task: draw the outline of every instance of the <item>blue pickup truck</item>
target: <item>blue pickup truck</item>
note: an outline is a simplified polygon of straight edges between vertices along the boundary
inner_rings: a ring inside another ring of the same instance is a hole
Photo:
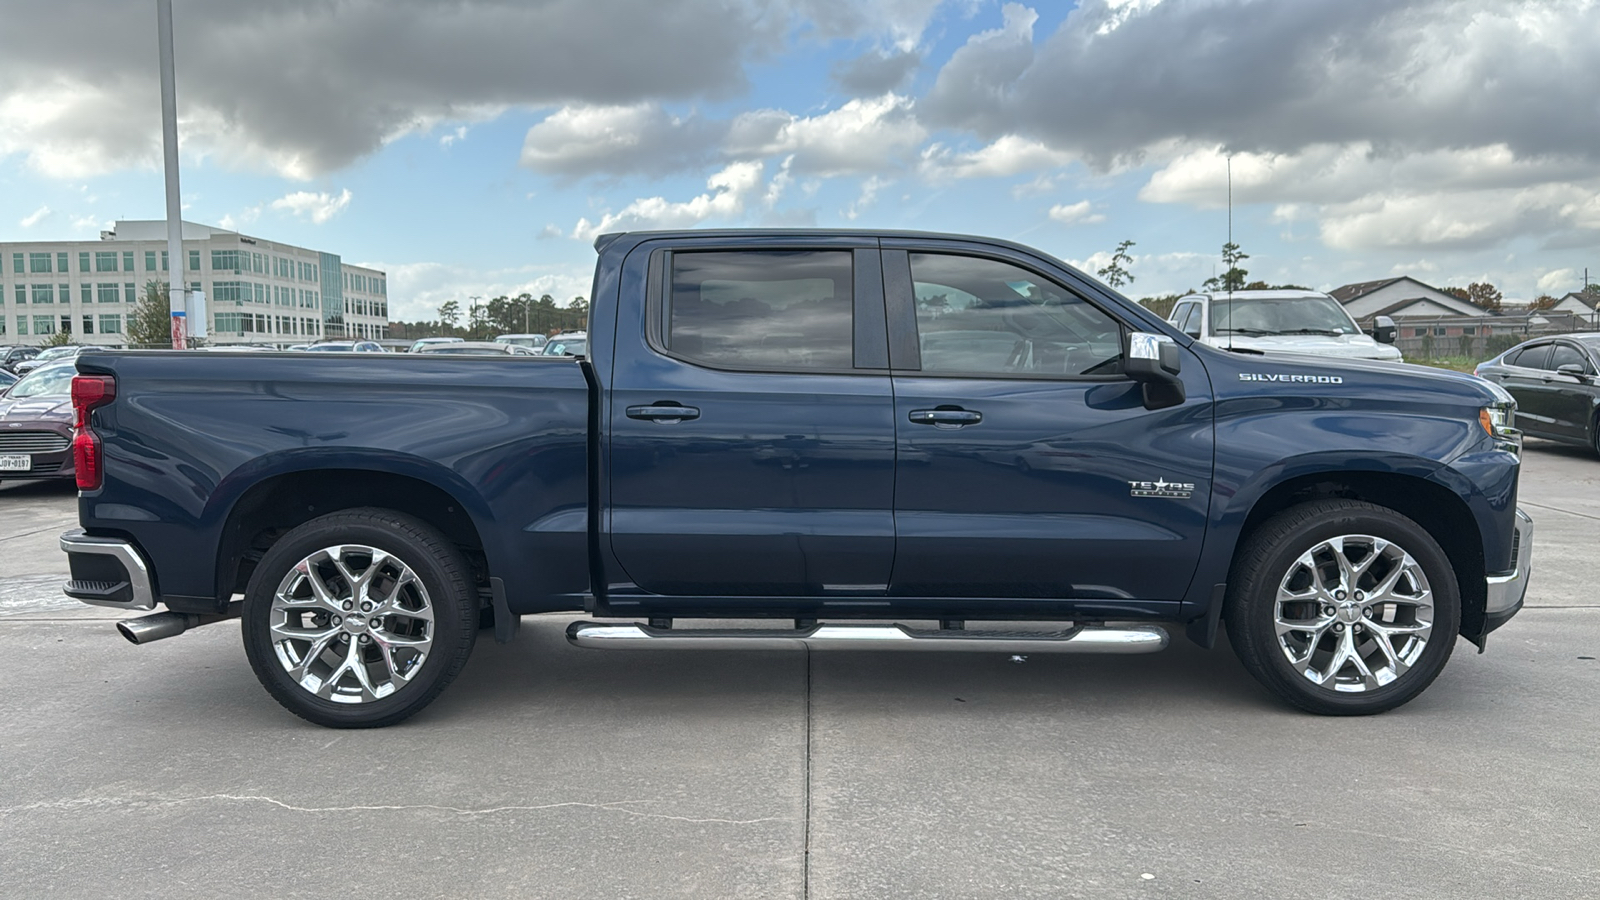
[[[1406,703],[1441,673],[1459,634],[1477,645],[1519,610],[1531,570],[1532,522],[1515,506],[1521,447],[1510,396],[1476,377],[1383,363],[1209,348],[1063,262],[1011,242],[953,235],[862,231],[694,231],[601,236],[586,357],[479,358],[429,355],[106,352],[80,358],[74,394],[81,528],[63,536],[75,599],[154,613],[118,625],[137,644],[238,616],[247,657],[263,686],[290,711],[324,726],[367,727],[397,723],[432,701],[463,668],[481,628],[510,641],[525,614],[583,612],[566,631],[573,645],[596,648],[769,648],[1132,653],[1162,649],[1173,625],[1209,648],[1222,627],[1246,668],[1283,700],[1316,714],[1372,714]]]

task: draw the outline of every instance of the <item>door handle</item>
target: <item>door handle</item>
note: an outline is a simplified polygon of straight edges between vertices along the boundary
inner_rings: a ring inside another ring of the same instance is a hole
[[[907,416],[912,423],[940,426],[961,426],[980,423],[983,419],[981,412],[962,409],[957,407],[942,407],[934,409],[911,410]]]
[[[631,406],[626,408],[626,414],[629,418],[669,423],[698,418],[700,414],[700,409],[673,404],[660,403],[655,405],[642,406]]]

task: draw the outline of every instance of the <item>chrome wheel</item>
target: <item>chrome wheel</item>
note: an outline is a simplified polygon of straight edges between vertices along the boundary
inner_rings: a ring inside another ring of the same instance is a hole
[[[1399,544],[1373,535],[1349,534],[1323,540],[1295,559],[1279,582],[1273,610],[1278,645],[1293,668],[1314,685],[1339,692],[1360,693],[1384,687],[1403,677],[1419,660],[1427,646],[1434,621],[1433,593],[1423,567]]]
[[[411,567],[392,554],[365,544],[341,544],[314,551],[295,564],[280,582],[270,602],[269,635],[278,660],[291,681],[318,698],[345,704],[362,704],[388,697],[407,685],[426,661],[434,640],[434,607],[428,591]]]

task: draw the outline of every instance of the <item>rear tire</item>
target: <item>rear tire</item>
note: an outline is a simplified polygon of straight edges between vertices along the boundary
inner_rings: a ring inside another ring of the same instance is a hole
[[[430,703],[464,667],[478,632],[478,599],[467,562],[447,538],[420,520],[389,510],[365,508],[324,515],[292,530],[269,548],[252,575],[243,602],[242,629],[245,648],[255,674],[270,694],[289,710],[315,724],[338,728],[382,727],[402,721]]]
[[[1229,639],[1244,667],[1262,684],[1298,708],[1322,715],[1366,715],[1387,711],[1408,702],[1429,686],[1448,662],[1460,623],[1460,592],[1453,568],[1443,550],[1421,526],[1392,509],[1358,501],[1332,500],[1302,504],[1274,516],[1250,534],[1237,558],[1224,610]]]

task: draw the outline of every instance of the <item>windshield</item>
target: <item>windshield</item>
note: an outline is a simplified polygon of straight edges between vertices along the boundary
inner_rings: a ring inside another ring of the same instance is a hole
[[[1361,333],[1343,308],[1335,300],[1325,297],[1263,298],[1236,298],[1230,302],[1224,297],[1213,298],[1211,309],[1211,332],[1216,333],[1232,333],[1248,335],[1311,334],[1341,335]]]
[[[44,362],[57,359],[74,354],[80,348],[73,346],[65,346],[47,349],[39,354],[36,358],[37,361]]]
[[[308,351],[331,352],[349,352],[353,350],[353,345],[349,343],[324,343],[310,346],[306,348]]]
[[[567,355],[571,356],[582,355],[586,353],[586,340],[582,339],[576,340],[562,340],[558,339],[548,344],[545,349],[544,355]]]
[[[514,336],[501,336],[496,339],[497,342],[533,348],[538,348],[543,346],[547,343],[547,339],[541,335],[518,335]]]
[[[47,367],[33,371],[17,382],[6,396],[10,399],[22,399],[36,397],[70,397],[72,380],[76,373],[76,369],[70,365]]]

